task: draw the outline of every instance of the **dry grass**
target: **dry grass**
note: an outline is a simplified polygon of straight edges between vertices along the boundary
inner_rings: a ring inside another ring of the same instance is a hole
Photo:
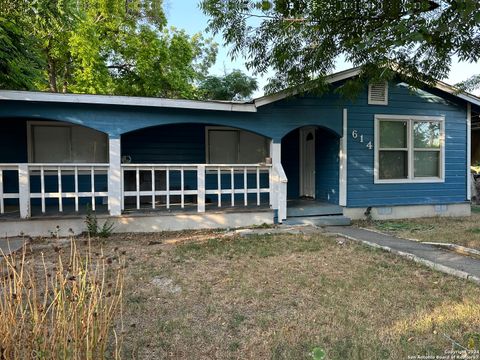
[[[230,237],[221,232],[186,232],[143,235],[117,235],[103,245],[106,257],[125,252],[126,260],[124,315],[125,331],[122,351],[124,358],[145,359],[308,359],[312,350],[317,347],[324,349],[329,359],[403,359],[410,355],[442,354],[453,346],[444,334],[467,347],[480,349],[480,289],[472,284],[431,270],[397,257],[352,243],[339,244],[333,239],[320,234],[311,236],[283,235],[246,238]]]
[[[396,235],[400,237],[415,239],[422,241],[446,243],[451,243],[465,246],[477,249],[480,249],[480,208],[474,207],[472,210],[472,216],[468,217],[449,218],[445,217],[423,218],[399,220],[377,221],[357,221],[355,224],[362,227],[375,229],[384,232]]]
[[[88,246],[79,251],[73,241],[68,249],[53,248],[47,261],[39,254],[27,254],[26,248],[21,255],[0,255],[0,359],[102,359],[106,357],[120,358],[120,346],[114,329],[115,319],[121,308],[123,281],[123,272],[121,264],[115,271],[110,264],[100,253],[95,259]]]

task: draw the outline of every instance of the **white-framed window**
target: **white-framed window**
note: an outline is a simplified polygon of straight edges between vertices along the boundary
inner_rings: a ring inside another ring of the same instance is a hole
[[[77,125],[59,122],[47,121],[28,121],[27,126],[28,150],[28,161],[31,163],[108,163],[108,136],[101,132],[85,127]]]
[[[207,163],[214,164],[255,164],[264,162],[269,153],[269,144],[268,139],[260,135],[250,132],[242,130],[226,127],[206,126],[206,157]]]
[[[404,183],[427,182],[444,182],[445,176],[445,121],[444,117],[427,116],[375,115],[375,160],[374,183]]]
[[[388,105],[388,83],[386,80],[385,82],[375,83],[370,83],[368,86],[368,104],[371,105]]]

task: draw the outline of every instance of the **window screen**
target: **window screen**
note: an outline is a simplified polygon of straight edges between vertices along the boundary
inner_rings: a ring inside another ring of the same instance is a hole
[[[265,137],[246,131],[230,129],[207,129],[208,143],[208,159],[209,163],[218,164],[254,164],[264,162],[268,154],[268,143]]]
[[[30,124],[31,138],[31,161],[37,163],[104,163],[108,162],[108,140],[107,135],[92,129],[74,125]]]

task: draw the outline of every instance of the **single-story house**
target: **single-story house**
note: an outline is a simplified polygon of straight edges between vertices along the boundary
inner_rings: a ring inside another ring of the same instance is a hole
[[[155,231],[191,228],[234,227],[266,223],[311,221],[322,225],[370,216],[379,219],[429,216],[457,216],[470,214],[471,120],[480,114],[480,98],[460,92],[439,81],[435,87],[416,89],[401,81],[367,84],[355,100],[348,100],[333,90],[347,79],[359,75],[360,70],[356,68],[328,76],[332,91],[322,94],[284,92],[246,102],[201,101],[95,95],[62,94],[0,90],[0,233],[10,235],[80,232],[84,228],[83,217],[88,207],[101,217],[114,219],[116,231]]]

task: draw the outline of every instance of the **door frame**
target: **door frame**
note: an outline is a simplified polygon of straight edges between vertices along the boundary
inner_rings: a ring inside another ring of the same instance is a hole
[[[305,146],[306,142],[305,137],[309,132],[313,132],[314,150],[311,159],[314,169],[313,173],[312,190],[312,198],[315,199],[316,185],[316,160],[315,155],[316,151],[316,126],[306,126],[299,129],[299,145],[300,149],[299,154],[299,178],[300,182],[299,187],[299,197],[305,196],[305,192],[304,181],[305,175],[304,173],[306,168],[305,163],[306,156],[305,155]]]

